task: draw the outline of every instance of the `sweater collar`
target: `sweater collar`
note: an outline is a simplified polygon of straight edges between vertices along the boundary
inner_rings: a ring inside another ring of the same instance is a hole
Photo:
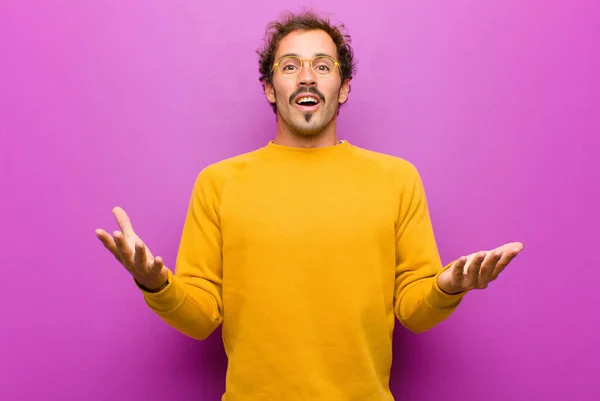
[[[348,141],[344,140],[335,145],[315,148],[306,148],[286,146],[278,144],[270,140],[261,150],[268,155],[282,158],[311,161],[311,160],[334,159],[343,156],[348,155],[352,146]]]

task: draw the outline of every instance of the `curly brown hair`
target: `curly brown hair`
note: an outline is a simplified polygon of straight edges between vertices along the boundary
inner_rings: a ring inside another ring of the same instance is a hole
[[[337,49],[337,56],[340,64],[342,83],[347,79],[351,79],[356,72],[356,68],[353,49],[350,45],[351,39],[345,28],[344,24],[340,23],[336,25],[331,23],[329,18],[319,16],[314,12],[309,9],[298,14],[287,12],[283,14],[280,20],[270,22],[267,26],[265,32],[265,42],[263,47],[257,50],[259,57],[259,70],[260,76],[259,80],[262,84],[264,92],[266,82],[272,83],[272,68],[276,51],[281,40],[290,33],[296,31],[323,30],[331,37],[335,44]],[[277,114],[277,109],[276,104],[272,104],[273,111]]]

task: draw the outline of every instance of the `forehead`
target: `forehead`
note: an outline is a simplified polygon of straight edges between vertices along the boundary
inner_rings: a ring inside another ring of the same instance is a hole
[[[285,36],[280,42],[274,58],[276,59],[286,54],[295,54],[304,57],[312,57],[316,54],[327,54],[335,58],[337,55],[337,50],[335,44],[329,35],[325,31],[319,30],[313,30],[309,31],[294,31]]]

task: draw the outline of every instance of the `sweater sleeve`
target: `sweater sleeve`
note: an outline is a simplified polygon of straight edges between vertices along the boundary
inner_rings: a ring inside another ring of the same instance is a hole
[[[221,323],[223,318],[222,295],[222,239],[220,227],[218,181],[209,174],[209,170],[205,169],[200,173],[195,181],[184,224],[176,261],[175,274],[168,270],[168,285],[159,292],[153,293],[142,290],[146,302],[151,309],[167,323],[184,334],[199,340],[207,338]]]
[[[430,329],[447,318],[456,308],[466,293],[450,295],[442,291],[438,285],[438,276],[444,270],[449,268],[452,263],[442,266],[434,235],[423,184],[419,173],[413,165],[409,163],[409,167],[402,175],[400,208],[396,225],[396,261],[395,284],[395,313],[400,322],[408,329],[416,333],[423,332]]]

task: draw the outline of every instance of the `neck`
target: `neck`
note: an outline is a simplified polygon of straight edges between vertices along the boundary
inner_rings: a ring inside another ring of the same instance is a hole
[[[280,145],[285,146],[303,148],[316,148],[333,146],[339,143],[336,131],[336,118],[333,118],[331,122],[319,132],[309,134],[305,134],[298,132],[287,125],[280,116],[278,116],[277,131],[273,142]]]

